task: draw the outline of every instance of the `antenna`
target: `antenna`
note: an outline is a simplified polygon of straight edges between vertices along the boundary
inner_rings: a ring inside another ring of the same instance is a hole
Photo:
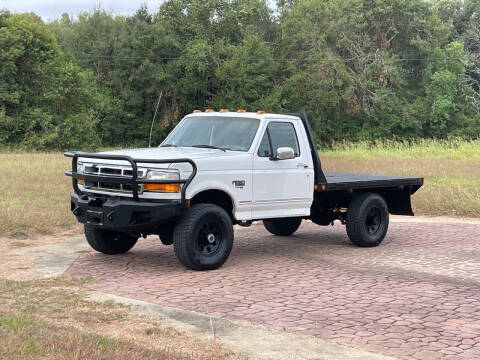
[[[161,99],[163,95],[163,91],[161,91],[159,95],[159,96],[156,108],[152,121],[149,138],[149,142],[148,146],[150,149],[151,145],[152,136],[153,128],[154,124],[158,109]]]

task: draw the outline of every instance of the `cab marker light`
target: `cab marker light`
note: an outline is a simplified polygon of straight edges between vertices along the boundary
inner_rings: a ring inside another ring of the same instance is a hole
[[[221,110],[220,108],[220,112],[229,112],[229,109],[222,108]]]
[[[204,111],[207,112],[214,112],[214,109],[208,108]]]
[[[247,111],[244,109],[238,109],[237,112],[240,113],[244,113]]]
[[[263,110],[257,110],[257,114],[264,114],[267,113]]]
[[[194,112],[192,113],[201,113],[202,111],[198,109],[196,109],[192,111]]]

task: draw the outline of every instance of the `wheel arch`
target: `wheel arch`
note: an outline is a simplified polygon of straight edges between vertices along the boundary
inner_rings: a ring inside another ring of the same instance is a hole
[[[214,188],[207,188],[198,191],[190,197],[190,206],[195,204],[202,203],[207,203],[214,204],[223,208],[232,219],[234,219],[235,204],[232,196],[226,191],[222,189]]]

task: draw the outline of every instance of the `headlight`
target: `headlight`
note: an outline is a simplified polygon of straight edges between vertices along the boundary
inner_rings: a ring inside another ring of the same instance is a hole
[[[146,180],[159,181],[178,180],[180,179],[180,175],[178,171],[165,171],[149,170],[145,178]],[[144,191],[168,192],[180,192],[180,184],[176,184],[164,183],[160,184],[152,183],[144,183]]]
[[[77,173],[84,173],[85,167],[82,163],[78,162],[80,163],[77,163]],[[82,179],[77,179],[77,183],[82,185],[84,184],[84,180]]]
[[[179,180],[180,176],[178,171],[166,171],[148,170],[146,177],[146,180],[155,180],[153,181],[160,180]]]

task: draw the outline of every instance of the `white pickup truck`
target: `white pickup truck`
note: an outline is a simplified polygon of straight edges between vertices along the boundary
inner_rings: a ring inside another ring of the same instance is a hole
[[[280,236],[291,236],[299,227],[302,219],[308,219],[319,225],[328,225],[339,219],[345,225],[348,236],[353,243],[359,246],[377,246],[384,238],[388,228],[390,214],[413,215],[409,198],[423,185],[423,178],[328,172],[324,173],[305,112],[290,115],[224,110],[216,112],[208,108],[205,112],[197,111],[184,117],[159,147],[152,148],[112,151],[97,153],[69,152],[64,155],[72,157],[72,170],[65,173],[72,177],[74,192],[71,197],[71,211],[85,227],[86,240],[94,250],[110,255],[124,253],[131,249],[142,236],[157,234],[164,245],[173,245],[176,256],[183,265],[193,270],[206,270],[218,268],[226,261],[232,249],[234,237],[233,224],[248,226],[254,221],[261,220],[270,233]]]

